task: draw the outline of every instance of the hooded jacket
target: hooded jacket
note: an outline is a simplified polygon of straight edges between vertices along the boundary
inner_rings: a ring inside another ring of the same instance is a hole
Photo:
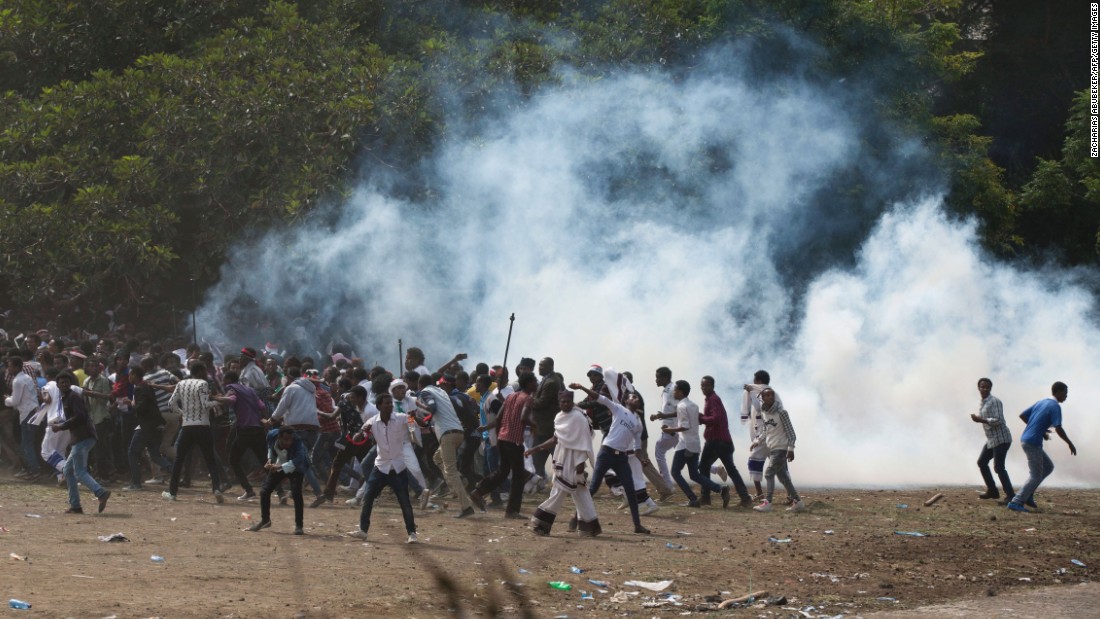
[[[276,421],[281,421],[287,425],[294,426],[298,425],[313,426],[318,426],[317,416],[316,387],[309,379],[303,377],[297,379],[284,389],[282,396],[276,409],[271,418]]]

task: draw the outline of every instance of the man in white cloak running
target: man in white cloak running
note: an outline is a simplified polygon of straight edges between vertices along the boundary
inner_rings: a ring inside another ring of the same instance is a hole
[[[556,517],[567,495],[572,498],[579,516],[579,530],[582,535],[594,537],[602,532],[594,504],[587,486],[586,463],[595,461],[592,444],[592,433],[588,418],[574,403],[574,391],[562,391],[559,395],[559,411],[554,420],[554,436],[549,440],[526,451],[525,457],[535,452],[553,448],[553,467],[555,475],[549,498],[537,507],[530,521],[535,534],[543,536],[549,535]]]

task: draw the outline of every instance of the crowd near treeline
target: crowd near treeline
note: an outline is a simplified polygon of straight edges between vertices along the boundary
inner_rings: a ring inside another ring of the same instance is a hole
[[[1100,171],[1087,154],[1087,6],[1067,2],[1041,3],[1018,0],[575,0],[424,2],[353,0],[155,2],[148,0],[110,0],[94,3],[11,0],[0,9],[0,192],[0,310],[25,318],[46,316],[57,328],[88,327],[99,331],[103,309],[118,308],[126,318],[169,332],[215,280],[231,246],[249,235],[315,215],[362,177],[378,170],[412,170],[451,134],[449,121],[475,116],[503,92],[526,98],[557,82],[557,67],[569,66],[595,78],[622,69],[691,72],[703,52],[725,42],[747,51],[751,71],[763,77],[795,71],[806,79],[867,90],[873,112],[897,127],[895,134],[863,136],[869,149],[885,151],[914,138],[928,147],[929,162],[949,188],[948,208],[959,215],[977,216],[987,248],[1006,257],[1054,256],[1070,265],[1096,264]],[[897,197],[867,193],[882,184],[849,169],[822,200],[861,203]],[[432,189],[410,182],[393,190],[429,207]]]

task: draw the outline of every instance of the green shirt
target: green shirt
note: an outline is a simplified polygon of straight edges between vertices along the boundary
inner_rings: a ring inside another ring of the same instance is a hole
[[[107,400],[101,398],[85,397],[86,410],[92,419],[93,424],[97,425],[106,420],[110,417]],[[95,378],[90,377],[86,378],[82,388],[100,393],[110,393],[112,389],[111,381],[101,374]]]

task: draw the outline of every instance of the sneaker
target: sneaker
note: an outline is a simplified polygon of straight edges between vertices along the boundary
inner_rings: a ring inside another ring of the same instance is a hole
[[[467,507],[452,518],[458,519],[462,519],[470,516],[476,513],[472,507]]]
[[[634,528],[634,533],[638,534],[642,534],[646,535],[651,534],[650,530],[640,525],[639,525]]]
[[[1024,502],[1024,505],[1033,509],[1033,510],[1037,510],[1038,508],[1037,504],[1035,502],[1033,497],[1028,499],[1028,500]]]
[[[718,475],[722,480],[723,482],[727,481],[729,476],[727,471],[724,466],[719,466],[717,471]]]
[[[237,497],[237,500],[242,502],[250,501],[256,498],[256,494],[252,491],[248,491],[243,494]]]
[[[431,494],[430,490],[425,488],[421,492],[418,498],[419,505],[421,510],[427,510],[430,504]]]
[[[530,495],[537,491],[539,482],[542,478],[537,475],[532,475],[527,481],[525,485],[523,490],[524,494]]]
[[[639,511],[639,515],[645,516],[654,514],[660,509],[658,505],[650,498],[644,505],[640,507]]]
[[[482,513],[486,513],[486,505],[480,493],[476,489],[469,494],[471,501],[476,508]]]
[[[161,485],[165,483],[165,478],[157,476],[145,481],[144,483],[150,485]]]
[[[418,538],[416,532],[411,532],[413,533],[409,533],[406,543],[409,544],[414,544],[418,543]]]
[[[1008,509],[1019,512],[1029,513],[1029,510],[1023,505],[1012,501],[1007,504]]]
[[[310,503],[309,508],[317,508],[322,504],[327,501],[332,501],[333,499],[323,494],[317,496],[314,501]]]
[[[71,507],[67,509],[66,509],[64,513],[67,514],[82,514],[84,513],[81,507]]]
[[[172,494],[168,491],[164,491],[161,495],[164,499],[171,501],[176,501],[177,499],[176,495]]]
[[[730,486],[724,486],[721,491],[722,505],[723,509],[727,509],[729,505],[731,497]]]
[[[670,491],[666,492],[659,493],[659,497],[658,500],[663,503],[668,503],[671,498],[675,492]]]
[[[750,498],[746,498],[741,500],[738,506],[741,509],[749,509],[753,508],[753,500]]]
[[[107,490],[98,498],[98,513],[102,513],[106,506],[107,502],[111,495],[111,491]]]
[[[289,498],[287,494],[281,494],[278,498],[280,506],[281,505],[287,505],[288,503]]]
[[[144,488],[140,485],[131,484],[126,486],[121,490],[128,491],[140,491]]]
[[[220,504],[224,504],[224,496],[221,490],[218,490],[213,493],[216,503]]]
[[[248,530],[252,532],[257,532],[263,529],[271,526],[271,520],[261,520],[261,521],[254,523]]]
[[[805,510],[805,505],[803,500],[799,499],[799,500],[792,502],[790,506],[786,508],[786,512],[799,512]]]
[[[987,491],[982,493],[977,497],[980,499],[999,499],[999,493],[995,491]]]
[[[25,476],[20,480],[30,483],[34,483],[40,480],[43,474],[40,472],[36,473],[30,473]]]
[[[701,503],[697,500],[691,500],[680,504],[681,507],[697,508],[701,508]]]
[[[527,520],[527,517],[522,514],[518,512],[510,512],[506,511],[504,515],[504,519]]]
[[[293,535],[304,535],[304,531],[302,527],[296,527],[293,532]]]
[[[362,503],[361,499],[357,497],[353,497],[353,498],[345,500],[345,504],[351,507],[361,507]]]
[[[754,511],[763,512],[768,512],[772,511],[772,507],[770,502],[765,499],[758,505],[752,508]]]
[[[351,531],[346,534],[347,536],[363,540],[367,540],[367,532],[360,529],[356,529],[358,530]]]

